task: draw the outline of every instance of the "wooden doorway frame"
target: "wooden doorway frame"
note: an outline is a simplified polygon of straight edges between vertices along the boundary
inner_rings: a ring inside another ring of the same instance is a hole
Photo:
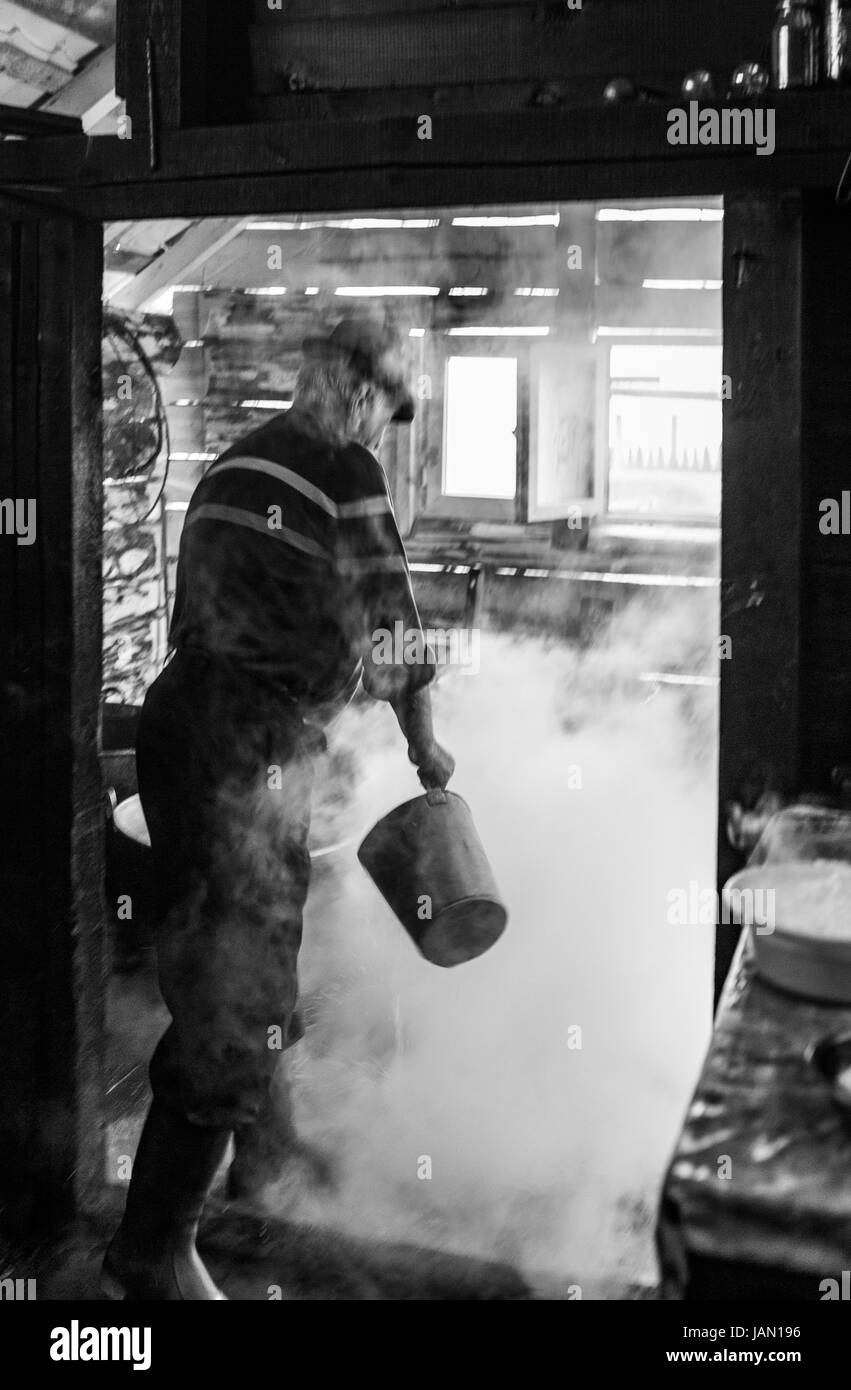
[[[51,325],[45,343],[58,394],[40,424],[45,439],[56,422],[49,467],[32,484],[36,498],[67,512],[61,531],[69,563],[46,568],[44,598],[62,654],[59,698],[47,721],[64,739],[62,797],[47,821],[50,765],[40,764],[38,779],[21,781],[25,823],[36,828],[45,865],[70,864],[70,871],[56,876],[51,910],[29,904],[15,930],[40,932],[45,951],[39,960],[23,945],[18,986],[39,1020],[23,1044],[7,1031],[5,1046],[22,1055],[12,1095],[27,1087],[29,1112],[41,1145],[31,1190],[33,1213],[44,1190],[54,1194],[56,1210],[97,1200],[100,1138],[96,1096],[102,1043],[101,811],[95,735],[100,695],[100,538],[94,534],[100,506],[99,377],[100,223],[144,217],[198,217],[394,208],[699,195],[725,197],[725,369],[734,379],[734,397],[725,408],[722,623],[744,656],[723,673],[718,853],[719,882],[732,867],[723,807],[737,793],[743,757],[778,758],[792,780],[800,775],[800,535],[788,521],[802,495],[801,396],[802,221],[799,187],[835,185],[842,168],[844,131],[823,152],[808,135],[770,161],[740,156],[663,158],[642,111],[635,130],[621,123],[602,133],[580,121],[578,152],[566,146],[563,120],[535,111],[517,133],[517,117],[465,117],[453,125],[457,162],[430,150],[414,161],[397,131],[313,127],[309,132],[265,126],[165,132],[154,169],[141,143],[59,137],[0,148],[0,277],[19,326],[34,307]],[[786,429],[779,453],[759,433],[759,422],[781,393]],[[54,278],[54,317],[31,259],[37,246],[55,246],[44,266]],[[45,1019],[52,1008],[70,1058],[49,1045],[50,1065],[43,1065]],[[9,612],[13,632],[32,635],[34,620],[19,609]],[[732,949],[729,938],[718,936],[718,967],[723,974]],[[18,226],[30,249],[28,261],[12,253]],[[4,428],[10,441],[20,426],[7,405]],[[772,504],[752,479],[772,477]],[[32,690],[54,690],[45,668]],[[61,1135],[70,1118],[75,1153]],[[7,339],[5,371],[12,371],[13,344]],[[0,1083],[0,1109],[9,1103],[10,1088]],[[14,399],[27,418],[23,388]],[[766,709],[780,724],[766,724]]]

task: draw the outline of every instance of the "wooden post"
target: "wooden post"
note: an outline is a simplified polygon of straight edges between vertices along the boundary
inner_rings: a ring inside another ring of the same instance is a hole
[[[101,658],[101,554],[100,299],[102,272],[102,226],[59,216],[35,221],[10,217],[0,222],[0,498],[4,505],[0,552],[0,626],[4,634],[0,721],[3,772],[0,793],[3,899],[0,921],[0,1057],[0,1131],[2,1207],[12,1235],[55,1227],[78,1203],[92,1200],[101,1184],[100,1131],[102,1100],[104,937],[101,903],[103,816],[97,743]],[[28,532],[9,530],[10,500],[32,524]]]
[[[851,547],[847,529],[838,531],[825,515],[825,506],[848,497],[851,441],[848,401],[851,378],[851,325],[847,314],[851,289],[851,209],[836,205],[833,194],[813,191],[805,193],[803,223],[803,452],[805,485],[803,495],[803,582],[802,779],[804,787],[820,791],[830,791],[832,772],[838,765],[851,763]]]
[[[755,800],[764,789],[792,792],[799,783],[801,749],[800,704],[802,527],[801,377],[802,245],[800,196],[746,194],[729,197],[725,204],[724,257],[724,372],[731,390],[724,404],[721,609],[720,631],[731,643],[730,659],[721,660],[718,868],[719,887],[743,862],[727,841],[725,805],[745,795]],[[719,926],[716,961],[716,987],[719,992],[735,950],[738,927]]]
[[[248,100],[248,26],[250,18],[250,0],[118,0],[116,34],[116,93],[123,98],[132,121],[133,138],[148,141],[155,166],[159,132],[195,125],[224,123],[242,118]]]

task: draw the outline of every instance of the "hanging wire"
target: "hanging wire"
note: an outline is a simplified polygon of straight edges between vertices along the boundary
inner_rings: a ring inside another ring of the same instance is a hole
[[[143,473],[153,466],[165,447],[165,462],[162,479],[155,498],[146,512],[135,520],[140,525],[150,518],[161,501],[168,481],[170,466],[170,438],[167,415],[158,379],[152,363],[141,342],[140,335],[130,321],[113,311],[108,311],[104,317],[105,335],[110,342],[116,359],[121,365],[128,365],[127,356],[115,346],[122,343],[135,358],[150,388],[153,406],[155,429],[155,442],[144,461],[135,465],[135,470]]]
[[[165,450],[165,462],[160,486],[154,499],[149,509],[140,519],[140,523],[146,521],[153,513],[163,498],[169,477],[170,467],[170,436],[167,416],[163,408],[161,419],[161,432]]]
[[[835,197],[836,204],[840,206],[847,206],[851,201],[851,152],[849,152],[836,190]]]

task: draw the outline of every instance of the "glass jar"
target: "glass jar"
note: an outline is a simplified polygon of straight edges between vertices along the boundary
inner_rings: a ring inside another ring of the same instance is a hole
[[[771,48],[773,86],[781,90],[815,86],[820,75],[820,26],[809,0],[780,0],[772,34]]]
[[[759,866],[766,863],[812,862],[837,859],[851,865],[851,811],[821,805],[798,802],[776,813],[768,822],[749,860],[749,866]]]
[[[827,81],[835,83],[851,83],[851,0],[826,0],[825,9],[823,45],[824,57],[824,76]]]

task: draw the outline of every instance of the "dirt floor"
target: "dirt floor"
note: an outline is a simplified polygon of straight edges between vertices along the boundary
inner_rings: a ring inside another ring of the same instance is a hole
[[[250,1216],[221,1207],[206,1220],[199,1245],[214,1276],[228,1298],[235,1301],[364,1300],[409,1301],[571,1301],[581,1296],[576,1282],[526,1278],[506,1264],[468,1259],[410,1245],[356,1240],[326,1230]],[[35,1277],[40,1301],[100,1300],[99,1275],[102,1253],[117,1218],[113,1214],[82,1222],[59,1243],[42,1247],[14,1263],[17,1277]],[[656,1298],[655,1289],[623,1284],[582,1282],[582,1300],[643,1300]]]

